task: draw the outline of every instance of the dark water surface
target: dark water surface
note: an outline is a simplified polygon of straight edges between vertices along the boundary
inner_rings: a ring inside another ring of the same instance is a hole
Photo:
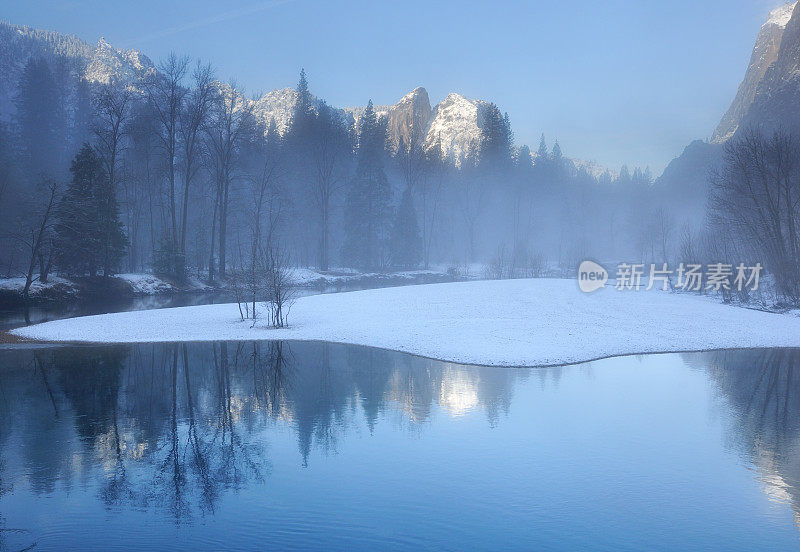
[[[367,348],[319,343],[253,342],[0,349],[0,550],[90,550],[437,549],[589,549],[622,550],[655,549],[780,550],[800,547],[800,350],[766,350],[618,358],[567,367],[544,369],[483,368],[457,365]]]

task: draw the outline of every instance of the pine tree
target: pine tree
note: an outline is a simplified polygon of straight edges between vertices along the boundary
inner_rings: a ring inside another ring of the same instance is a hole
[[[629,169],[627,165],[623,165],[620,170],[619,175],[617,179],[618,184],[625,186],[631,183],[631,175]]]
[[[377,118],[370,100],[360,123],[357,167],[347,195],[344,214],[345,240],[342,250],[342,258],[353,267],[364,269],[379,269],[384,267],[386,261],[387,221],[390,209],[391,189],[383,167],[383,159],[386,131],[385,127]]]
[[[91,132],[93,110],[92,103],[92,96],[91,83],[85,79],[81,78],[77,80],[76,89],[76,93],[72,132],[73,138],[76,146],[82,144],[89,139]]]
[[[414,202],[410,188],[406,188],[402,196],[395,218],[392,230],[391,245],[392,266],[403,269],[413,269],[418,267],[422,256],[422,241]]]
[[[543,133],[540,139],[540,144],[537,151],[537,154],[540,160],[544,160],[548,158],[549,154],[545,139],[545,135]]]
[[[530,148],[526,145],[524,145],[519,148],[516,158],[516,162],[517,168],[524,174],[528,174],[532,166],[532,158]]]
[[[313,125],[315,117],[315,112],[313,104],[313,100],[310,92],[305,71],[301,69],[299,81],[297,87],[297,99],[293,108],[290,129],[290,134],[297,143],[307,145],[310,135],[313,131]]]
[[[119,209],[101,161],[89,144],[85,144],[73,160],[71,167],[72,179],[57,209],[58,221],[55,226],[56,238],[56,265],[67,274],[95,276],[102,267],[105,276],[110,275],[116,268],[124,253],[127,242],[119,217]]]
[[[480,159],[481,164],[487,163],[491,165],[508,163],[511,158],[513,139],[508,116],[502,114],[495,104],[491,103],[483,110],[480,127],[482,136],[481,138]]]
[[[21,76],[15,100],[20,126],[20,135],[27,158],[29,170],[36,176],[42,173],[55,176],[59,170],[58,163],[63,144],[63,137],[59,135],[59,125],[63,120],[56,83],[47,61],[42,58],[31,58],[26,65]]]
[[[557,164],[562,162],[563,158],[562,150],[561,150],[559,142],[556,140],[553,146],[551,156],[552,160]]]

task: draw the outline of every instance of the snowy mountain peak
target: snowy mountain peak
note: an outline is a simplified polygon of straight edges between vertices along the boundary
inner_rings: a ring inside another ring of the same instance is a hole
[[[136,50],[117,50],[102,37],[98,41],[97,46],[91,59],[86,68],[85,78],[90,81],[107,84],[114,78],[126,82],[131,82],[145,75],[147,71],[155,68],[151,60]]]
[[[798,2],[794,1],[783,5],[771,11],[767,20],[762,26],[758,35],[745,76],[730,107],[721,120],[714,133],[712,139],[712,143],[720,143],[724,142],[734,135],[746,117],[755,99],[757,91],[771,65],[777,60],[787,25],[791,19]]]
[[[781,28],[785,28],[791,18],[792,14],[797,3],[797,1],[793,1],[776,8],[771,11],[767,20],[764,24],[764,26],[775,25]]]
[[[276,125],[276,129],[281,136],[288,130],[291,120],[294,107],[297,101],[298,95],[295,89],[288,87],[286,88],[273,90],[255,101],[253,112],[256,118],[264,124],[265,128],[269,128],[270,123],[274,118]]]
[[[443,156],[459,166],[465,158],[475,154],[479,147],[482,133],[479,123],[483,110],[488,104],[481,100],[470,99],[458,93],[449,93],[445,99],[434,108],[432,120],[427,135],[425,147],[430,148],[438,141],[441,145]]]

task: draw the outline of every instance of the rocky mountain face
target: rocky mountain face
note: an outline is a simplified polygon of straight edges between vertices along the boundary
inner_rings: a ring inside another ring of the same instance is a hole
[[[8,120],[13,117],[15,110],[13,100],[22,70],[32,57],[45,57],[53,68],[64,66],[66,70],[91,82],[107,83],[113,78],[132,83],[156,68],[151,60],[137,50],[118,50],[101,38],[95,47],[74,36],[0,23],[0,96],[0,120]],[[458,164],[466,155],[477,150],[481,138],[480,119],[482,106],[489,105],[482,101],[470,99],[458,94],[450,94],[438,105],[432,107],[427,91],[421,86],[406,94],[394,105],[374,105],[377,116],[385,118],[390,147],[396,150],[401,143],[422,142],[427,149],[440,141],[443,156]],[[253,112],[267,127],[273,119],[279,133],[283,134],[288,129],[298,94],[292,87],[274,90],[255,100],[240,97],[240,101],[254,104]],[[365,107],[351,107],[338,110],[348,124],[357,125]]]
[[[92,82],[107,84],[113,78],[126,83],[135,83],[149,72],[157,70],[150,58],[135,50],[116,49],[102,38],[93,46],[75,36],[17,26],[0,22],[0,105],[0,121],[13,119],[15,109],[13,100],[22,71],[31,58],[42,57],[48,61],[54,72],[69,72],[75,82],[79,77]],[[481,127],[484,111],[490,103],[454,93],[449,94],[438,105],[432,106],[426,88],[417,87],[391,105],[374,105],[376,115],[385,120],[390,148],[396,151],[401,144],[421,143],[426,150],[440,145],[443,158],[458,166],[466,158],[478,152],[483,134]],[[235,96],[238,103],[252,105],[254,115],[268,128],[273,119],[279,133],[283,134],[288,130],[298,93],[292,88],[275,89],[256,99],[251,99],[221,83],[217,83],[221,91]],[[365,106],[337,109],[345,124],[357,126]],[[605,169],[591,162],[573,160],[576,170],[584,170],[594,175],[602,173]]]
[[[766,70],[756,89],[752,103],[742,121],[740,128],[757,127],[767,132],[779,128],[795,130],[800,126],[800,9],[795,3],[791,17],[785,25],[776,57]]]
[[[791,129],[800,127],[800,8],[796,0],[773,10],[759,32],[745,76],[730,107],[721,120],[710,142],[696,141],[685,148],[684,152],[670,163],[656,182],[657,186],[682,198],[684,203],[698,206],[706,204],[709,174],[722,162],[726,142],[749,127],[769,131],[778,128]]]
[[[132,82],[140,78],[154,67],[152,62],[144,55],[134,50],[117,50],[101,38],[95,47],[75,36],[17,26],[0,22],[0,105],[0,120],[8,120],[14,113],[15,109],[13,99],[16,93],[16,87],[24,68],[31,58],[40,57],[48,61],[57,79],[64,79],[65,75],[70,74],[84,78],[91,82],[108,83],[112,76],[126,82]]]
[[[91,82],[96,82],[108,84],[113,77],[125,83],[134,82],[146,75],[149,70],[155,70],[154,66],[150,59],[136,50],[119,50],[114,48],[101,37],[85,70],[84,77]]]
[[[712,137],[712,142],[721,143],[733,136],[747,116],[751,106],[755,99],[758,88],[768,69],[777,59],[786,27],[790,20],[797,2],[791,2],[773,10],[768,19],[761,28],[756,41],[745,76],[730,107],[721,120]]]
[[[482,134],[480,123],[483,109],[488,103],[478,100],[469,99],[459,94],[451,93],[441,102],[432,108],[426,88],[417,87],[392,105],[373,105],[377,118],[383,118],[386,125],[389,147],[395,151],[403,144],[420,143],[427,149],[440,141],[443,157],[459,165],[464,158],[478,149]],[[295,89],[286,88],[272,91],[256,100],[244,100],[254,102],[254,113],[267,127],[274,118],[277,130],[282,134],[288,129],[297,96]],[[338,110],[346,123],[357,127],[366,108],[361,106],[343,108]]]
[[[480,126],[484,109],[489,105],[485,101],[466,98],[459,94],[451,93],[439,104],[435,107],[430,125],[426,134],[425,147],[432,147],[436,142],[440,143],[443,156],[451,160],[458,165],[464,159],[475,153],[480,144],[482,132]]]

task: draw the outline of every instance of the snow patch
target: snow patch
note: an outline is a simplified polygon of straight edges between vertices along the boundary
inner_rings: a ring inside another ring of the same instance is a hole
[[[174,291],[174,287],[156,276],[149,274],[136,274],[129,273],[125,274],[119,274],[115,276],[129,284],[133,293],[139,295],[152,295]]]
[[[589,295],[579,291],[575,280],[537,279],[529,280],[480,281],[411,286],[302,297],[297,300],[289,317],[290,328],[275,329],[240,321],[236,304],[214,305],[119,313],[62,320],[12,330],[13,334],[25,338],[50,341],[122,342],[151,342],[278,339],[295,340],[319,340],[385,348],[453,362],[511,366],[536,366],[581,362],[613,355],[752,347],[800,347],[800,317],[752,310],[720,304],[702,297],[658,291],[644,292],[618,291],[610,286]]]
[[[793,2],[790,2],[772,10],[764,26],[771,25],[776,25],[784,29],[790,20],[797,2],[797,1]]]

